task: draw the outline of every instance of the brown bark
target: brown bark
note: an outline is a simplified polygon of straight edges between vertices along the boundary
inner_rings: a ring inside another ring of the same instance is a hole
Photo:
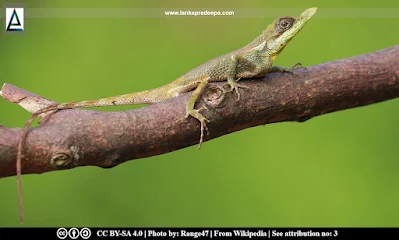
[[[232,93],[223,94],[224,83],[210,84],[197,106],[205,105],[209,108],[201,113],[211,121],[207,124],[211,133],[205,137],[205,141],[233,132],[247,128],[270,123],[289,121],[302,122],[316,116],[332,112],[371,104],[399,97],[399,45],[380,51],[326,63],[297,70],[295,75],[288,73],[273,73],[259,79],[246,79],[239,83],[249,86],[249,90],[241,89],[241,101],[235,101],[236,95]],[[199,143],[200,128],[198,120],[190,118],[185,121],[175,122],[185,115],[185,104],[189,98],[189,93],[161,103],[134,110],[115,112],[102,112],[90,110],[62,110],[45,116],[40,126],[30,130],[25,143],[22,162],[22,174],[39,173],[90,165],[108,168],[130,160],[162,154]],[[0,125],[0,177],[13,176],[16,172],[15,164],[18,139],[21,129],[10,129]],[[17,104],[32,112],[52,102],[35,95],[6,83],[2,89],[2,97]]]

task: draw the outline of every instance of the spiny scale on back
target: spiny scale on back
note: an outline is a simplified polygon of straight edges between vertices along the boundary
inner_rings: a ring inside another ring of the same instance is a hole
[[[204,130],[208,130],[205,123],[209,121],[200,113],[201,108],[196,110],[194,106],[197,100],[209,82],[226,81],[237,95],[237,101],[240,97],[239,88],[249,88],[236,83],[241,78],[248,78],[261,76],[270,72],[292,72],[292,68],[286,68],[272,65],[275,59],[284,48],[302,28],[309,19],[313,16],[317,9],[315,8],[309,8],[302,13],[299,17],[282,17],[277,19],[264,30],[261,35],[245,46],[239,49],[215,58],[207,62],[188,72],[174,81],[156,89],[148,90],[95,100],[64,103],[46,107],[34,113],[26,123],[19,138],[16,164],[21,223],[23,220],[22,197],[21,184],[21,162],[23,146],[30,125],[35,118],[41,114],[49,111],[56,110],[76,108],[135,104],[150,104],[159,102],[177,96],[181,93],[192,91],[192,95],[186,107],[186,114],[183,120],[190,116],[198,120],[201,125],[200,147],[203,140]]]

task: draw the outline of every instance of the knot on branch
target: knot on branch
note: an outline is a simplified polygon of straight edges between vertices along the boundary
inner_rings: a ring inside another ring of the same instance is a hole
[[[79,160],[83,158],[83,152],[79,150],[79,148],[72,146],[67,149],[66,149],[55,151],[50,160],[49,165],[55,168],[56,169],[67,169],[75,167],[79,165]]]
[[[56,168],[60,169],[67,168],[71,168],[73,164],[73,158],[71,155],[64,153],[56,153],[50,160],[50,165],[54,166]]]
[[[223,87],[224,86],[215,85],[211,85],[207,87],[205,91],[202,95],[202,97],[206,105],[213,107],[220,107],[221,103],[224,102],[225,96],[226,96],[226,92]]]

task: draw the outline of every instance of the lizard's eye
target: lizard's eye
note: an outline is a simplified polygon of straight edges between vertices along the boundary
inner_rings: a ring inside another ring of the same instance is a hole
[[[283,19],[279,22],[281,23],[279,24],[281,28],[285,30],[291,27],[292,23],[293,22],[289,19]]]

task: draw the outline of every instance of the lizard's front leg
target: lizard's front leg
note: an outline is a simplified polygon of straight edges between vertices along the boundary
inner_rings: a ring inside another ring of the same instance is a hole
[[[306,69],[306,67],[303,67],[301,63],[297,63],[295,64],[291,67],[287,67],[275,66],[270,67],[268,72],[277,72],[288,73],[295,74],[294,70],[302,68]]]
[[[227,73],[227,82],[230,86],[231,87],[229,91],[235,91],[237,95],[237,99],[236,101],[240,100],[240,97],[239,88],[243,88],[248,89],[248,87],[236,83],[241,79],[236,79],[237,70],[238,64],[240,57],[239,55],[233,55],[231,56],[231,60]]]

